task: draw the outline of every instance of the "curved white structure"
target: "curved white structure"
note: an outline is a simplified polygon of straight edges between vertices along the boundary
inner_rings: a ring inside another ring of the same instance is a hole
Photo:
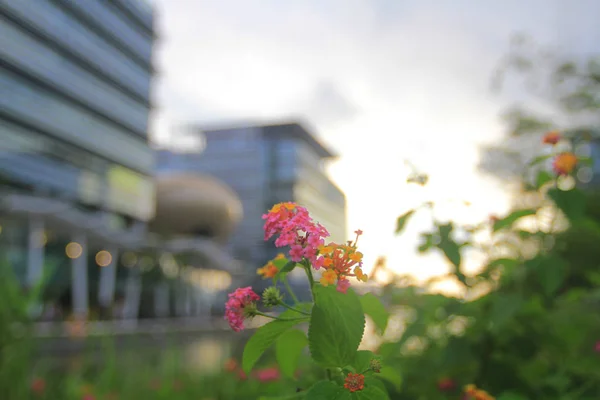
[[[213,237],[219,241],[225,241],[241,219],[243,214],[241,201],[235,192],[217,179],[205,175],[185,173],[173,173],[156,176],[156,217],[151,223],[151,231],[164,235],[205,235]]]

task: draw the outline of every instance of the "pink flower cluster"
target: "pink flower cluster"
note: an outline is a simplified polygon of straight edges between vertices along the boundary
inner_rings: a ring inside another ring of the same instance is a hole
[[[225,318],[234,331],[238,332],[244,329],[244,322],[245,316],[244,309],[249,305],[254,303],[261,298],[253,291],[251,287],[237,288],[234,292],[229,294],[229,298],[226,304]]]
[[[274,367],[270,367],[272,368],[267,368],[256,371],[254,375],[259,381],[264,383],[279,380],[281,375],[279,369]]]
[[[300,262],[304,258],[308,259],[316,269],[320,268],[323,260],[317,257],[318,252],[318,248],[324,244],[324,239],[329,236],[329,232],[320,224],[312,220],[306,208],[299,206],[294,203],[281,203],[276,205],[266,214],[262,216],[265,221],[264,228],[265,234],[264,239],[268,240],[274,236],[279,235],[275,241],[275,247],[281,247],[290,246],[289,256],[292,261]]]

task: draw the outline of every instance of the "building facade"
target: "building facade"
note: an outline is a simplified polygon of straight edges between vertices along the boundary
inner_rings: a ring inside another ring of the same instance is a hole
[[[304,127],[296,123],[274,125],[241,127],[209,130],[190,129],[200,135],[204,135],[204,149],[198,152],[177,152],[162,150],[157,153],[157,168],[160,173],[186,172],[208,174],[224,182],[236,191],[242,202],[244,217],[230,240],[230,250],[235,257],[254,266],[263,264],[279,252],[273,244],[264,241],[262,215],[277,202],[293,201],[308,208],[314,219],[322,223],[331,232],[331,241],[346,242],[346,207],[344,194],[333,184],[324,171],[325,163],[335,155],[317,141]]]
[[[2,225],[1,241],[8,260],[27,287],[32,286],[40,279],[50,259],[71,263],[71,271],[61,279],[72,287],[67,296],[75,314],[87,315],[91,291],[103,302],[110,302],[114,293],[116,266],[120,249],[138,246],[154,213],[154,154],[148,144],[148,123],[150,108],[151,60],[154,37],[152,8],[138,0],[3,0],[0,4],[0,178]],[[88,268],[88,263],[107,267],[93,276],[96,269]],[[102,282],[97,292],[87,283],[94,280]]]

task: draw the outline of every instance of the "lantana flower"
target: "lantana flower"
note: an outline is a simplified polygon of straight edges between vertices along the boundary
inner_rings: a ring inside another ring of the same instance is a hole
[[[366,282],[368,277],[362,270],[362,260],[363,254],[357,250],[357,244],[358,238],[363,232],[357,229],[356,234],[356,238],[354,242],[350,241],[345,245],[331,243],[326,246],[319,247],[319,255],[318,259],[320,266],[325,269],[319,282],[324,286],[328,286],[337,283],[337,290],[343,293],[347,291],[349,284],[348,277],[352,276],[361,281]]]
[[[558,175],[567,175],[571,173],[575,168],[578,162],[577,156],[570,152],[564,152],[559,154],[554,158],[553,165],[554,172]]]
[[[348,389],[350,392],[354,392],[359,391],[364,389],[364,381],[365,377],[361,374],[349,373],[345,379],[344,388]]]
[[[292,261],[300,262],[304,258],[308,259],[314,266],[316,262],[317,248],[324,244],[324,238],[329,237],[329,232],[320,224],[312,220],[307,209],[294,203],[287,202],[277,204],[266,214],[262,216],[265,221],[264,228],[265,234],[264,239],[268,240],[277,234],[278,236],[275,241],[276,247],[290,246],[289,256]]]
[[[558,143],[561,139],[561,134],[557,131],[551,131],[547,133],[546,133],[543,138],[543,143],[546,144],[554,145]]]
[[[495,397],[492,396],[485,391],[477,388],[474,384],[470,384],[466,386],[465,385],[464,391],[466,400],[495,400]]]
[[[257,269],[257,273],[266,279],[269,278],[273,278],[278,272],[279,271],[276,265],[271,261],[269,261],[266,265],[261,268]]]
[[[244,320],[249,317],[253,316],[252,312],[256,311],[256,303],[260,298],[252,289],[251,287],[237,288],[234,292],[229,294],[229,299],[226,304],[225,318],[234,331],[238,332],[244,329]]]

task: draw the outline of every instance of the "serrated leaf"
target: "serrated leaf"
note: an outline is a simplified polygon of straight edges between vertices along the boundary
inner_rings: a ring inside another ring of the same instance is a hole
[[[548,189],[548,196],[553,200],[556,205],[565,215],[571,222],[577,221],[584,217],[586,201],[585,196],[580,190],[576,189],[565,191],[560,190],[556,188]]]
[[[266,350],[284,333],[294,326],[303,321],[300,320],[296,321],[288,321],[274,320],[257,329],[255,332],[245,345],[242,358],[242,364],[243,370],[247,373],[249,373],[255,364]],[[281,314],[281,318],[292,318],[301,316],[301,314],[291,310],[289,310]]]
[[[365,324],[365,319],[359,298],[352,289],[348,289],[347,293],[340,293],[332,286],[324,287],[317,284],[314,289],[315,293],[315,304],[312,310],[308,335],[311,354],[315,361],[325,367],[344,367],[352,362],[363,336]]]
[[[294,329],[286,332],[279,337],[276,343],[276,358],[282,373],[293,379],[297,368],[299,358],[304,348],[308,343],[308,340],[304,332],[296,329]]]
[[[352,398],[351,393],[346,389],[330,381],[320,381],[314,385],[307,391],[305,399],[308,400],[351,400]]]
[[[357,373],[362,373],[368,369],[371,361],[376,356],[371,351],[365,350],[361,350],[356,353],[355,358],[351,364]]]
[[[360,300],[363,311],[366,314],[371,318],[382,335],[385,331],[389,318],[389,314],[382,303],[381,303],[380,299],[371,293],[367,293],[359,298]]]
[[[510,228],[516,221],[524,217],[534,215],[538,212],[533,209],[524,209],[522,210],[516,210],[511,213],[507,216],[495,222],[493,226],[493,231],[496,232],[499,230],[506,228]]]
[[[396,222],[396,226],[395,233],[397,234],[401,233],[409,219],[415,212],[415,210],[409,210],[409,211],[398,217]]]
[[[536,179],[536,189],[539,189],[546,184],[554,180],[554,176],[550,173],[548,171],[542,170],[538,172]]]

